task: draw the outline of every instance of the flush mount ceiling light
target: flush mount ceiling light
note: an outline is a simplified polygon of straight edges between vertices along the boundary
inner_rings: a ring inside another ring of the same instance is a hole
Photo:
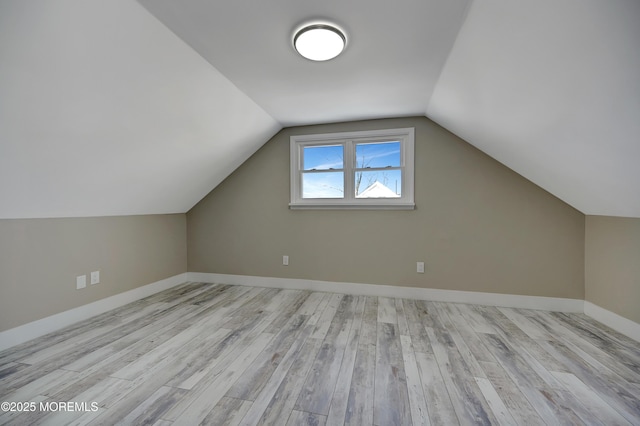
[[[308,59],[315,61],[325,61],[336,57],[343,51],[346,44],[346,39],[344,33],[333,25],[327,24],[312,24],[304,27],[297,31],[294,36],[293,43],[295,48],[299,54]]]

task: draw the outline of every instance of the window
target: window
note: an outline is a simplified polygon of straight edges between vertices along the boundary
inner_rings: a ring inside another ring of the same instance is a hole
[[[291,208],[369,208],[414,209],[413,189],[414,143],[414,128],[295,136],[291,136]]]

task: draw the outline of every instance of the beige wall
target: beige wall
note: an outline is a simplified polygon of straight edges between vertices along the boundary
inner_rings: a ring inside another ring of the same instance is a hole
[[[586,265],[585,282],[585,299],[592,303],[640,324],[640,218],[629,218],[598,216],[586,216],[585,258]]]
[[[187,214],[188,271],[408,286],[582,299],[584,295],[584,215],[424,117],[415,117],[283,129]],[[293,211],[289,209],[289,136],[296,134],[323,133],[400,127],[416,127],[415,211]],[[416,261],[426,261],[425,274],[416,274]],[[290,266],[282,266],[282,257],[290,255]]]
[[[186,272],[186,214],[166,215],[78,218],[0,220],[0,331],[5,330],[178,274]],[[91,286],[87,275],[87,288],[76,291],[76,276],[90,273],[100,269],[101,283]]]

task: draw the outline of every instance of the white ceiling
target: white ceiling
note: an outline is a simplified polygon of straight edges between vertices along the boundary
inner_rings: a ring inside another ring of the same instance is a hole
[[[406,115],[424,115],[433,90],[465,15],[468,0],[427,1],[421,0],[330,0],[316,1],[282,0],[256,1],[140,0],[143,5],[284,126]],[[296,28],[310,19],[331,19],[346,31],[348,42],[346,51],[334,60],[319,63],[307,60],[296,54],[291,41]]]
[[[133,0],[0,0],[0,218],[67,217],[186,212],[281,128],[280,124]]]
[[[431,99],[427,113],[429,117],[585,214],[640,217],[640,0],[532,0],[524,1],[483,0],[473,3]]]
[[[640,2],[636,0],[473,0],[325,0],[216,1],[194,0],[131,0],[1,0],[0,5],[0,218],[79,216],[185,212],[283,126],[395,116],[426,115],[584,213],[640,217],[640,69]],[[297,56],[290,43],[293,30],[306,20],[328,17],[346,29],[349,44],[342,57],[323,63],[312,63]]]

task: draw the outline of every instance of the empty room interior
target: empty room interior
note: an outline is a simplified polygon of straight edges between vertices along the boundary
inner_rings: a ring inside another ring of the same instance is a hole
[[[640,425],[640,2],[633,0],[397,0],[304,1],[92,0],[0,0],[0,424],[23,425],[478,425]]]

